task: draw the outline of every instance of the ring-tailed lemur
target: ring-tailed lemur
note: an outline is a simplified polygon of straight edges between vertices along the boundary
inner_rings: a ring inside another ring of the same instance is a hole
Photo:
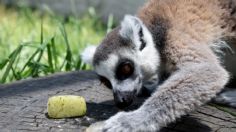
[[[136,110],[129,112],[120,112],[104,122],[97,130],[110,132],[119,131],[157,131],[162,127],[175,120],[181,116],[212,99],[219,93],[228,81],[229,77],[228,73],[221,64],[217,55],[221,47],[227,47],[222,38],[229,36],[233,37],[236,36],[236,0],[150,0],[144,7],[140,9],[136,16],[126,15],[120,26],[114,29],[109,33],[98,47],[90,47],[86,49],[82,55],[83,60],[93,65],[96,72],[109,80],[112,86],[116,104],[121,107],[129,105],[133,99],[141,90],[142,84],[149,88],[158,87],[146,101],[145,101],[141,107]],[[157,86],[160,75],[163,71],[170,76],[161,84]],[[156,83],[150,85],[154,80]]]

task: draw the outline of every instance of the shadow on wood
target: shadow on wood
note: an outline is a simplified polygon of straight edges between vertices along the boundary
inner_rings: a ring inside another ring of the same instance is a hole
[[[93,72],[89,71],[84,71],[80,72],[60,73],[47,77],[16,82],[17,83],[2,85],[0,87],[0,127],[1,131],[60,131],[82,131],[92,123],[106,119],[113,115],[120,110],[114,105],[112,92],[102,84],[100,82],[97,75]],[[193,112],[179,119],[175,122],[162,129],[163,132],[204,132],[217,131],[232,132],[236,131],[236,118],[228,113],[219,110],[211,106],[205,105]],[[79,95],[86,98],[88,110],[86,116],[73,118],[59,119],[49,119],[46,115],[47,111],[46,108],[48,97],[56,95],[66,95],[64,94]],[[142,103],[145,98],[139,98],[133,105],[126,109],[127,111],[138,108]]]

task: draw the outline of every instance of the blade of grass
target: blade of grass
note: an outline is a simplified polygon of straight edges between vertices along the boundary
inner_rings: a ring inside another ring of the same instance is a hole
[[[54,36],[51,40],[52,53],[52,57],[54,61],[54,69],[56,70],[59,68],[57,67],[58,63],[57,50],[55,44],[55,38]]]
[[[67,72],[68,71],[71,70],[73,66],[72,65],[73,58],[72,57],[72,51],[71,51],[68,39],[67,34],[65,30],[65,28],[63,24],[60,24],[60,30],[64,39],[66,46],[67,50],[66,48],[66,55],[65,59],[66,63],[65,66],[66,64],[65,68]],[[63,66],[65,64],[61,65]],[[60,67],[62,68],[64,67]]]
[[[66,59],[64,59],[62,64],[59,69],[61,72],[63,68],[66,63]]]
[[[52,46],[50,42],[48,45],[47,43],[47,49],[48,63],[50,68],[50,72],[54,73],[54,68],[53,61],[53,57],[51,49],[51,45]]]
[[[43,45],[44,36],[43,31],[43,20],[41,16],[41,25],[40,40],[40,44]],[[34,77],[38,77],[38,72],[39,68],[38,70],[39,67],[35,67],[32,72],[32,76]],[[42,48],[39,53],[38,57],[36,61],[37,62],[39,63],[41,60],[44,50]]]
[[[22,79],[20,74],[17,74],[14,69],[15,68],[11,67],[11,70],[15,79],[18,80]]]
[[[67,61],[65,69],[66,67],[66,71],[70,71],[71,70],[73,66],[72,65],[72,54],[70,50],[67,50],[66,59]]]
[[[21,74],[22,78],[26,78],[30,76],[31,76],[32,70],[31,68],[30,68],[18,74]]]
[[[12,52],[12,55],[10,59],[9,57],[9,62],[5,71],[2,78],[1,82],[4,83],[6,80],[8,76],[14,62],[16,58],[20,53],[22,49],[23,46],[21,45],[19,45],[17,49]]]
[[[3,59],[0,63],[0,70],[2,70],[6,65],[9,61],[9,59]]]
[[[44,38],[43,29],[43,19],[41,17],[41,26],[40,39],[40,43],[42,46]],[[43,49],[40,51],[40,55],[38,57],[37,61],[38,63],[41,59],[43,54]]]
[[[0,69],[2,69],[6,66],[10,59],[11,57],[12,59],[12,57],[15,53],[16,50],[14,50],[8,57],[8,58],[1,61],[0,65]]]
[[[81,67],[82,63],[80,55],[78,55],[77,58],[76,63],[76,67],[75,65],[76,70],[79,70]]]
[[[113,19],[114,21],[113,16],[111,13],[108,18],[107,27],[107,33],[108,33],[112,30],[113,24]]]
[[[37,55],[38,54],[42,51],[44,50],[48,43],[42,43],[44,44],[40,44],[40,46],[35,46],[32,48],[37,48],[35,52],[31,55],[21,70],[20,73],[24,72],[25,69],[29,64]],[[29,45],[25,45],[23,46],[27,46]]]
[[[42,57],[45,50],[45,49],[49,43],[44,43],[46,44],[42,44],[41,47],[40,49],[39,47],[39,53],[37,57],[38,57],[35,63],[40,64],[40,61]],[[34,77],[38,77],[39,69],[41,67],[35,67],[32,72],[32,76]]]
[[[83,63],[81,69],[81,70],[85,70],[87,66],[87,65]]]
[[[13,65],[12,66],[13,69],[17,69],[19,62],[20,64],[21,58],[21,54],[19,54],[16,58]],[[22,48],[24,48],[24,46],[22,44]],[[13,66],[14,64],[14,68]]]
[[[40,51],[39,47],[31,56],[28,60],[23,67],[20,72],[22,73],[29,64]]]
[[[0,59],[0,68],[2,69],[0,72],[1,80],[4,73],[9,65],[10,59],[14,55],[13,53],[10,57],[8,53],[12,53],[12,47],[14,47],[14,51],[18,46],[13,44],[19,44],[19,42],[23,42],[27,41],[26,43],[22,43],[23,49],[20,54],[14,61],[5,82],[9,82],[15,80],[20,77],[22,78],[32,77],[32,74],[46,75],[52,73],[52,64],[54,72],[59,71],[89,68],[89,67],[83,64],[78,56],[77,52],[82,48],[84,48],[85,43],[96,43],[105,33],[107,29],[106,27],[111,27],[111,23],[107,25],[102,24],[96,12],[92,7],[90,10],[84,17],[77,18],[71,15],[67,21],[62,17],[49,13],[41,14],[41,12],[35,11],[22,7],[20,10],[13,11],[14,15],[8,15],[9,12],[4,14],[6,17],[12,16],[12,19],[5,19],[8,21],[2,23],[0,27],[1,32],[0,37],[1,48],[0,52],[3,58]],[[58,23],[66,22],[63,24],[64,28],[64,32],[55,29],[59,27]],[[42,46],[46,43],[45,38],[49,38],[53,32],[52,36],[53,36],[49,43],[46,47]],[[88,35],[96,35],[91,39],[87,38]],[[61,47],[56,44],[66,44]],[[32,27],[39,28],[39,30],[32,29]],[[6,54],[8,58],[4,58],[4,54]],[[15,26],[15,24],[19,24],[19,26]],[[15,30],[10,28],[15,27]],[[47,65],[47,67],[42,65],[42,64]],[[68,34],[65,33],[70,33],[70,37]],[[9,46],[8,43],[13,45]],[[34,38],[39,38],[38,40]],[[8,50],[3,50],[6,48]]]

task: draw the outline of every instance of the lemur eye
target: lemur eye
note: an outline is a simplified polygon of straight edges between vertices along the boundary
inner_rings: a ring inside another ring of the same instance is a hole
[[[134,70],[134,64],[130,61],[124,61],[126,62],[121,62],[118,66],[116,72],[116,78],[119,80],[124,80],[131,76],[133,74]]]

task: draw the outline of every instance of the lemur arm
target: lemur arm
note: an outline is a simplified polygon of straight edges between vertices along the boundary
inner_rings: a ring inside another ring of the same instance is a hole
[[[138,111],[142,111],[141,114],[146,112],[149,117],[146,116],[145,121],[147,123],[151,126],[155,126],[157,130],[158,129],[173,121],[177,118],[187,113],[188,112],[193,110],[197,107],[208,101],[218,93],[224,86],[227,81],[228,76],[225,70],[218,65],[211,64],[207,63],[203,63],[199,64],[191,64],[181,69],[173,74],[164,84],[159,87],[160,90],[154,93],[151,98],[146,101]],[[149,128],[144,126],[143,126],[145,128]],[[141,124],[145,124],[144,122]]]
[[[209,60],[209,62],[205,61],[199,62],[192,62],[186,61],[186,63],[181,63],[178,70],[175,71],[158,89],[150,98],[146,100],[144,104],[138,109],[134,111],[130,112],[121,112],[112,117],[106,121],[102,129],[109,132],[118,131],[156,131],[165,126],[169,123],[176,120],[176,118],[180,117],[188,112],[193,110],[197,107],[208,101],[218,93],[224,86],[227,82],[228,78],[228,74],[218,63],[214,63]]]

